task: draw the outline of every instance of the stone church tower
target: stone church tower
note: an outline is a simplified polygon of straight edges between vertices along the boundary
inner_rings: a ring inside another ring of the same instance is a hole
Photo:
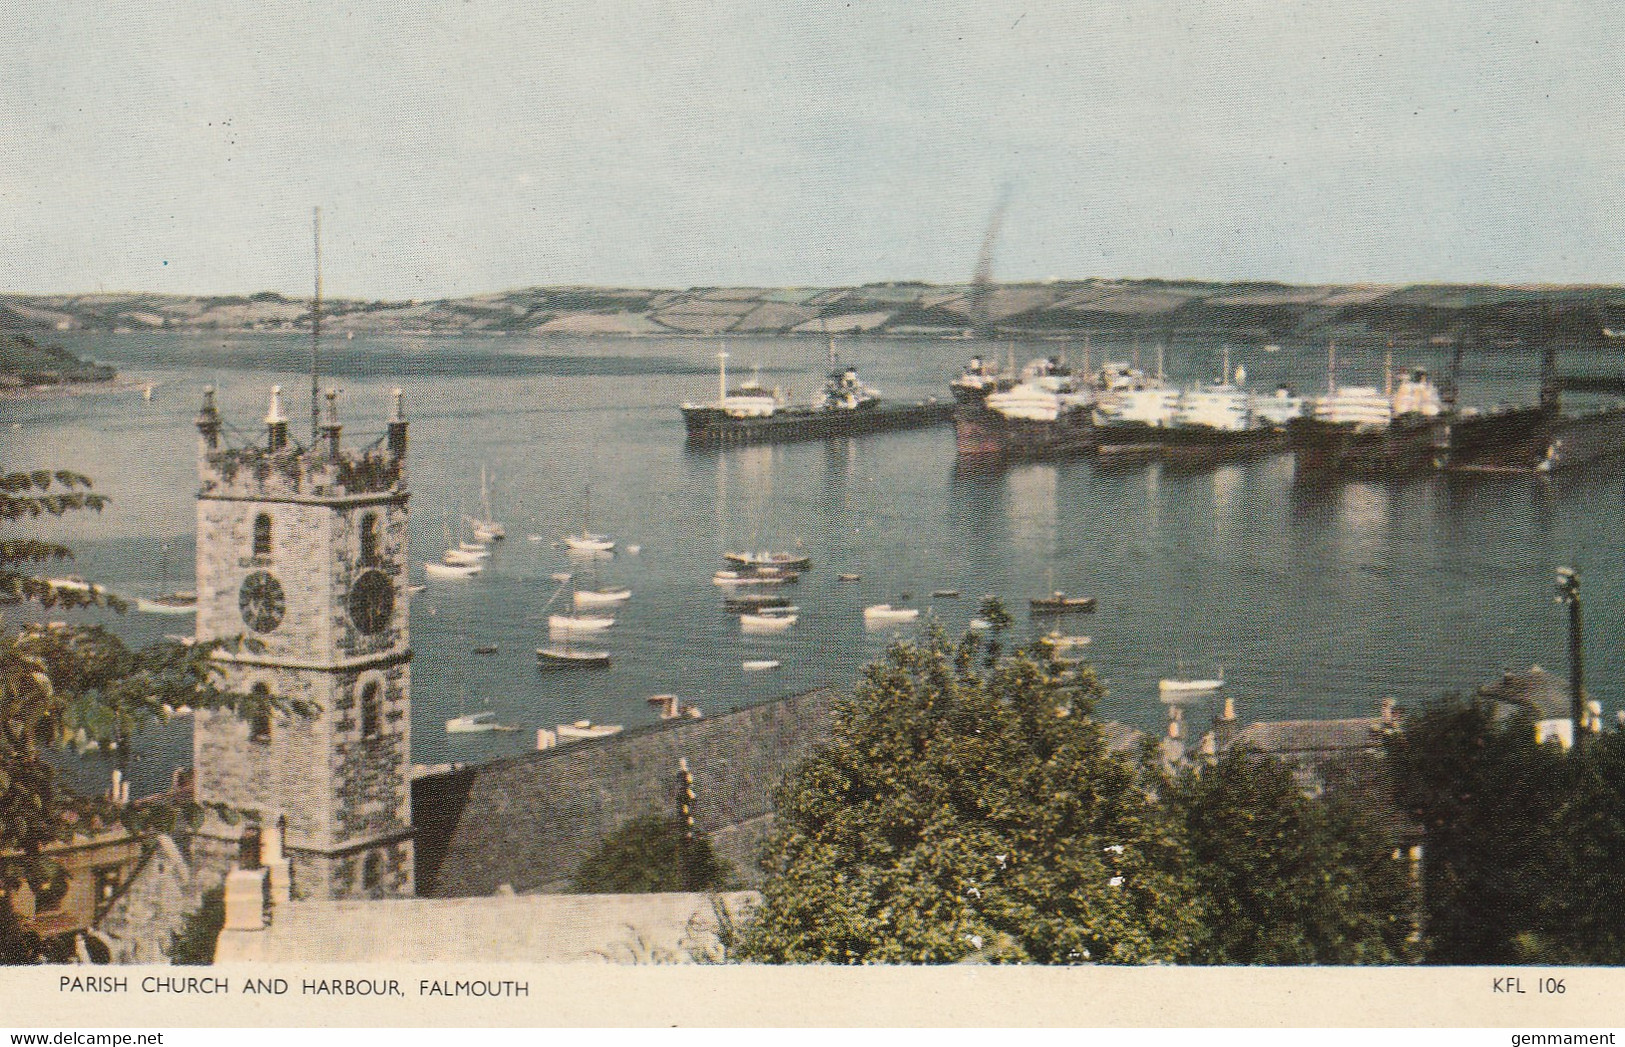
[[[198,641],[224,640],[225,688],[304,706],[293,712],[249,704],[242,712],[198,712],[194,729],[196,799],[207,811],[193,855],[217,870],[268,860],[274,878],[289,877],[292,897],[319,899],[406,896],[415,893],[409,774],[410,695],[407,574],[406,429],[399,389],[386,436],[355,451],[342,447],[333,391],[327,394],[327,419],[309,448],[290,441],[286,417],[275,387],[260,442],[228,447],[211,389],[196,423],[201,434],[197,534]],[[234,819],[216,813],[219,806],[238,812]]]

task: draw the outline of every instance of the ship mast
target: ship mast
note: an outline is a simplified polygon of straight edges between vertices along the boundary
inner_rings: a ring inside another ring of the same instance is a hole
[[[1336,396],[1335,375],[1336,357],[1335,344],[1335,340],[1329,342],[1328,355],[1328,397]]]
[[[322,285],[320,231],[321,208],[313,207],[314,285],[314,295],[312,311],[311,376],[312,445],[320,436],[321,420],[319,385],[319,358]]]

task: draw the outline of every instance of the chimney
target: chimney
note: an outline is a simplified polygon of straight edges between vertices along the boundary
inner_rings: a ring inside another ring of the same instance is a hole
[[[280,451],[286,448],[288,441],[288,421],[281,404],[281,395],[282,389],[280,385],[274,385],[271,392],[269,409],[264,421],[267,427],[268,437],[268,450],[272,452]]]
[[[195,423],[203,438],[206,450],[212,451],[218,448],[221,425],[220,417],[215,402],[215,389],[210,386],[205,388],[203,403]]]
[[[326,391],[327,409],[327,423],[323,430],[323,436],[328,440],[328,453],[330,458],[336,461],[340,456],[340,439],[341,427],[337,420],[336,399],[339,392],[335,389],[331,388]]]
[[[387,431],[388,448],[392,457],[399,461],[404,459],[407,451],[407,422],[404,416],[403,403],[403,392],[399,387],[392,390],[394,402],[393,413],[388,422]]]

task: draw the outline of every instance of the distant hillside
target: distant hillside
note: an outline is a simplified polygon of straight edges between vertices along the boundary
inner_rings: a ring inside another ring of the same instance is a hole
[[[0,329],[0,388],[30,385],[58,384],[72,382],[99,382],[114,379],[116,372],[112,367],[88,362],[59,347],[40,346],[26,336]]]
[[[1071,338],[1090,333],[1142,333],[1157,337],[1205,333],[1240,340],[1346,338],[1523,341],[1559,322],[1575,334],[1625,326],[1625,289],[1611,287],[1446,285],[1383,286],[1093,279],[986,287],[980,312],[973,308],[971,286],[889,283],[850,288],[697,288],[670,290],[582,287],[533,288],[439,301],[325,301],[323,327],[334,332],[567,334],[615,336],[819,335],[825,332],[924,337],[962,337],[974,331],[1009,338]],[[138,294],[51,296],[0,295],[0,325],[49,330],[309,330],[310,301],[265,292],[248,296],[193,297]]]

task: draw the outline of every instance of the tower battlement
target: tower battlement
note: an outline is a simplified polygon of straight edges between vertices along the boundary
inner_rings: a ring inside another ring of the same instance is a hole
[[[212,389],[208,391],[196,422],[201,438],[199,461],[200,494],[205,497],[270,500],[341,499],[360,496],[397,495],[405,492],[406,431],[401,390],[394,390],[394,409],[385,434],[369,444],[353,449],[342,446],[334,391],[327,393],[328,419],[308,446],[289,440],[287,419],[282,410],[280,386],[273,388],[262,440],[231,447],[224,440],[225,423],[215,405]]]

